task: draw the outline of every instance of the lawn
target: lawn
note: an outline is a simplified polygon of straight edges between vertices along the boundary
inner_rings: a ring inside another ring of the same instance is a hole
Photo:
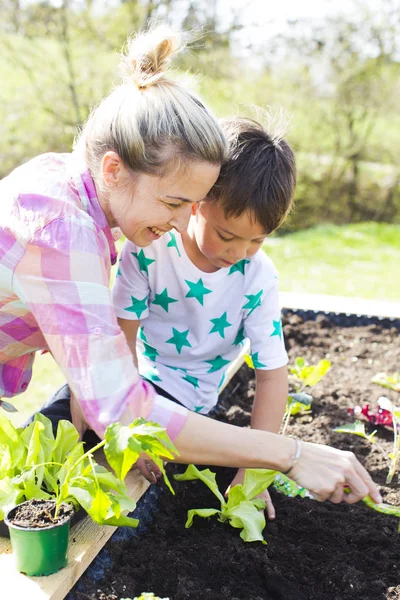
[[[264,249],[274,262],[280,273],[280,291],[328,294],[378,300],[400,301],[398,272],[400,261],[400,225],[394,225],[371,222],[344,226],[325,225],[283,236],[271,236],[264,245]]]
[[[282,236],[273,236],[267,240],[264,249],[273,260],[280,273],[280,287],[282,291],[316,293],[396,301],[400,301],[399,285],[397,276],[400,260],[400,225],[392,225],[373,223],[364,223],[340,227],[327,225]],[[20,412],[10,415],[14,423],[19,425],[55,391],[64,382],[64,377],[49,354],[36,356],[33,379],[27,391],[14,400]]]

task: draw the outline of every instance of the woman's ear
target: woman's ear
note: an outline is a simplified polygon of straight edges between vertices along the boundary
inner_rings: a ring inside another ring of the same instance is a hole
[[[116,152],[112,151],[107,151],[104,155],[102,159],[101,167],[101,171],[104,184],[109,188],[115,187],[121,182],[121,178],[123,174],[123,169],[124,169],[122,161],[120,157]]]

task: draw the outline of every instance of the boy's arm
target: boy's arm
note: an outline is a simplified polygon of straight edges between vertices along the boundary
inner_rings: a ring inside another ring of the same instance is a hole
[[[255,369],[256,383],[256,389],[251,418],[251,428],[278,433],[280,429],[287,402],[288,392],[288,378],[287,367],[285,366],[275,369],[269,370]]]
[[[138,361],[137,357],[136,348],[137,333],[139,329],[140,325],[140,320],[129,320],[118,317],[118,323],[125,336],[127,342],[130,349],[132,353],[135,366],[138,367]]]

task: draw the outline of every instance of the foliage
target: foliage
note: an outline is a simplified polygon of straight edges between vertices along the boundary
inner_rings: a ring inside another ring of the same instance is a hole
[[[284,418],[284,425],[282,431],[283,436],[285,432],[291,415],[295,415],[303,410],[310,410],[312,401],[312,396],[303,392],[305,388],[315,386],[324,376],[329,369],[331,364],[329,360],[324,359],[319,361],[318,365],[309,365],[305,359],[301,357],[297,357],[293,366],[288,368],[294,380],[295,393],[289,395]]]
[[[205,483],[218,499],[221,505],[221,510],[208,508],[189,510],[185,527],[188,528],[192,525],[194,516],[206,518],[217,514],[219,522],[228,522],[233,527],[242,529],[240,536],[245,542],[260,541],[265,544],[262,534],[265,524],[265,517],[261,510],[265,508],[265,502],[255,497],[270,486],[278,473],[277,471],[258,469],[247,469],[243,484],[238,484],[231,488],[226,500],[217,487],[215,474],[208,469],[200,470],[194,465],[189,465],[184,473],[173,477],[178,481],[190,481],[199,479]]]
[[[393,450],[388,456],[390,463],[386,483],[390,484],[397,469],[398,464],[400,460],[400,407],[397,406],[388,398],[381,396],[377,401],[379,407],[377,415],[370,411],[369,403],[362,408],[358,407],[352,410],[352,414],[363,414],[372,423],[389,427],[391,426],[393,431]],[[368,435],[365,432],[364,424],[357,420],[354,424],[343,425],[334,429],[334,432],[355,434],[374,444],[385,454],[383,450],[375,440],[376,430]],[[399,377],[399,373],[394,373],[391,377],[385,373],[379,373],[371,379],[371,383],[375,383],[387,389],[400,392]]]
[[[85,453],[84,443],[79,441],[79,435],[72,423],[63,420],[59,422],[55,438],[50,420],[40,413],[35,415],[34,421],[25,429],[16,429],[6,417],[0,414],[0,519],[15,505],[30,499],[55,499],[57,512],[62,502],[72,502],[75,507],[82,506],[92,519],[100,524],[134,526],[139,522],[125,515],[135,508],[135,503],[128,495],[124,480],[129,470],[143,452],[158,465],[169,488],[173,491],[164,470],[163,459],[172,459],[177,452],[164,429],[143,419],[138,419],[127,427],[115,422],[107,428],[104,439]],[[95,462],[94,452],[104,447],[105,456],[115,475]]]
[[[372,383],[375,383],[385,388],[393,391],[400,392],[400,375],[397,371],[391,375],[387,375],[387,374],[383,372],[375,375],[371,380]]]

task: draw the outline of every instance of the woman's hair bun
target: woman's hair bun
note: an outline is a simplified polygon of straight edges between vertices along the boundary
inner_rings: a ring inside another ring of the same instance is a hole
[[[123,73],[125,81],[134,83],[140,90],[151,86],[159,82],[163,79],[174,54],[181,49],[182,42],[180,35],[165,25],[154,26],[144,33],[138,34],[128,40],[126,50],[123,54],[122,59],[122,63]]]

